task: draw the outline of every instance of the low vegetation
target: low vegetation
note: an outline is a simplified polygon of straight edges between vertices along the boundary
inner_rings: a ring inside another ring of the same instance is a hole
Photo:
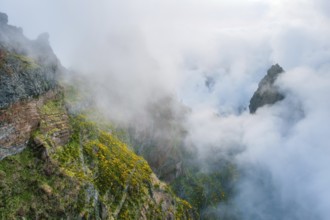
[[[50,120],[40,122],[40,129],[35,132],[29,146],[22,153],[5,158],[0,164],[0,219],[16,219],[20,216],[30,219],[55,218],[116,219],[164,219],[168,216],[172,216],[177,219],[190,219],[191,206],[185,201],[175,197],[171,190],[154,176],[147,162],[128,148],[118,137],[122,136],[122,132],[117,133],[110,129],[106,130],[104,125],[101,130],[97,123],[87,119],[83,114],[71,116],[69,125],[72,131],[70,142],[62,146],[57,145],[53,139],[55,133],[54,129],[47,129],[47,126],[52,127],[51,123],[58,123],[54,119],[66,111],[61,96],[59,99],[48,102],[40,110],[43,117]]]

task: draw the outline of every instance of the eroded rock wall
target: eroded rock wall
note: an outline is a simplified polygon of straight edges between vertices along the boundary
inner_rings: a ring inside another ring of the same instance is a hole
[[[41,113],[41,107],[44,106],[47,101],[52,100],[61,95],[60,90],[52,90],[37,98],[26,101],[21,101],[11,105],[9,108],[0,110],[0,160],[8,156],[21,152],[27,145],[33,132],[40,127],[41,124],[44,124],[42,128],[47,131],[53,130],[56,131],[53,135],[54,140],[59,144],[64,144],[69,140],[70,130],[66,125],[68,124],[68,117],[65,113],[53,114],[52,117],[44,117]]]

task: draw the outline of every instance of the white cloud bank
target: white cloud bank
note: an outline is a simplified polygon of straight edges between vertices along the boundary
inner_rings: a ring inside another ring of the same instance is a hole
[[[329,127],[330,123],[330,14],[328,1],[322,0],[265,1],[257,0],[216,1],[212,0],[153,1],[149,0],[133,1],[104,1],[93,2],[85,0],[58,1],[32,0],[28,1],[2,0],[1,10],[9,14],[10,23],[22,26],[28,36],[33,37],[44,30],[50,33],[52,46],[64,64],[88,75],[96,84],[94,91],[100,104],[115,118],[120,120],[131,119],[144,113],[145,104],[166,94],[174,94],[193,110],[188,121],[189,140],[198,146],[202,154],[208,154],[211,145],[222,150],[238,147],[244,150],[235,157],[244,175],[237,188],[239,193],[234,201],[243,219],[330,219],[330,177],[328,169],[330,165]],[[277,81],[287,98],[273,107],[264,107],[254,115],[250,115],[244,110],[258,83],[270,65],[278,62],[287,72]],[[208,78],[214,79],[212,87],[207,88],[204,81]]]

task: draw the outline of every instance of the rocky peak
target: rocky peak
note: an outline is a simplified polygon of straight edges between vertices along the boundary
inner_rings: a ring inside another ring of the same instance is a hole
[[[276,64],[271,66],[271,67],[267,72],[267,74],[260,82],[257,90],[253,95],[250,101],[249,110],[250,108],[250,113],[254,113],[258,110],[257,109],[263,106],[268,104],[269,105],[273,104],[284,99],[284,95],[279,91],[278,87],[274,85],[274,84],[276,80],[280,74],[284,73],[284,72],[283,68],[278,64]]]
[[[0,50],[6,50],[12,53],[28,56],[32,58],[38,62],[49,67],[60,66],[60,63],[49,44],[49,37],[48,33],[44,33],[40,34],[36,40],[31,40],[25,37],[23,33],[23,29],[22,28],[11,25],[8,24],[8,16],[4,13],[0,13]]]
[[[0,25],[6,25],[8,22],[8,18],[7,14],[3,13],[0,12]]]

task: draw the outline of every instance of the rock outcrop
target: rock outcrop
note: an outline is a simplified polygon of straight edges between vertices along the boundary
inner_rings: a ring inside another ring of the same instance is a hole
[[[38,126],[42,120],[39,109],[46,101],[55,97],[59,92],[57,80],[57,76],[62,68],[59,62],[50,47],[45,36],[33,41],[26,38],[23,34],[21,29],[8,24],[8,18],[6,14],[0,12],[0,160],[7,156],[20,152],[26,147],[32,133]]]
[[[258,110],[257,109],[265,105],[270,105],[275,103],[284,99],[284,94],[281,93],[274,83],[280,74],[284,73],[283,69],[280,65],[276,64],[275,64],[267,71],[267,75],[260,81],[257,91],[253,94],[252,98],[251,98],[249,107],[250,113],[254,113]]]
[[[0,11],[0,25],[7,25],[8,21],[8,17],[5,13],[1,13]]]
[[[8,107],[12,104],[20,101],[32,99],[46,93],[48,91],[55,88],[57,86],[56,77],[56,71],[50,69],[46,66],[27,56],[20,54],[10,52],[0,48],[2,54],[0,60],[0,91],[1,95],[0,102],[0,110]]]
[[[20,101],[13,104],[9,108],[0,110],[0,160],[8,156],[21,152],[27,145],[31,137],[32,133],[42,125],[46,123],[48,124],[42,129],[60,129],[62,135],[58,134],[54,135],[53,137],[56,142],[60,144],[65,144],[69,139],[70,129],[67,127],[61,127],[59,126],[67,124],[68,118],[65,112],[58,115],[54,115],[51,117],[44,117],[41,112],[41,109],[47,101],[52,100],[61,93],[57,90],[53,91],[50,91],[37,98],[27,101]]]
[[[0,50],[5,49],[11,53],[23,55],[28,56],[33,59],[38,63],[43,63],[42,67],[55,68],[62,68],[48,41],[49,35],[46,33],[41,34],[36,40],[31,40],[25,37],[23,33],[23,29],[12,25],[8,25],[8,16],[5,14],[0,12]]]

